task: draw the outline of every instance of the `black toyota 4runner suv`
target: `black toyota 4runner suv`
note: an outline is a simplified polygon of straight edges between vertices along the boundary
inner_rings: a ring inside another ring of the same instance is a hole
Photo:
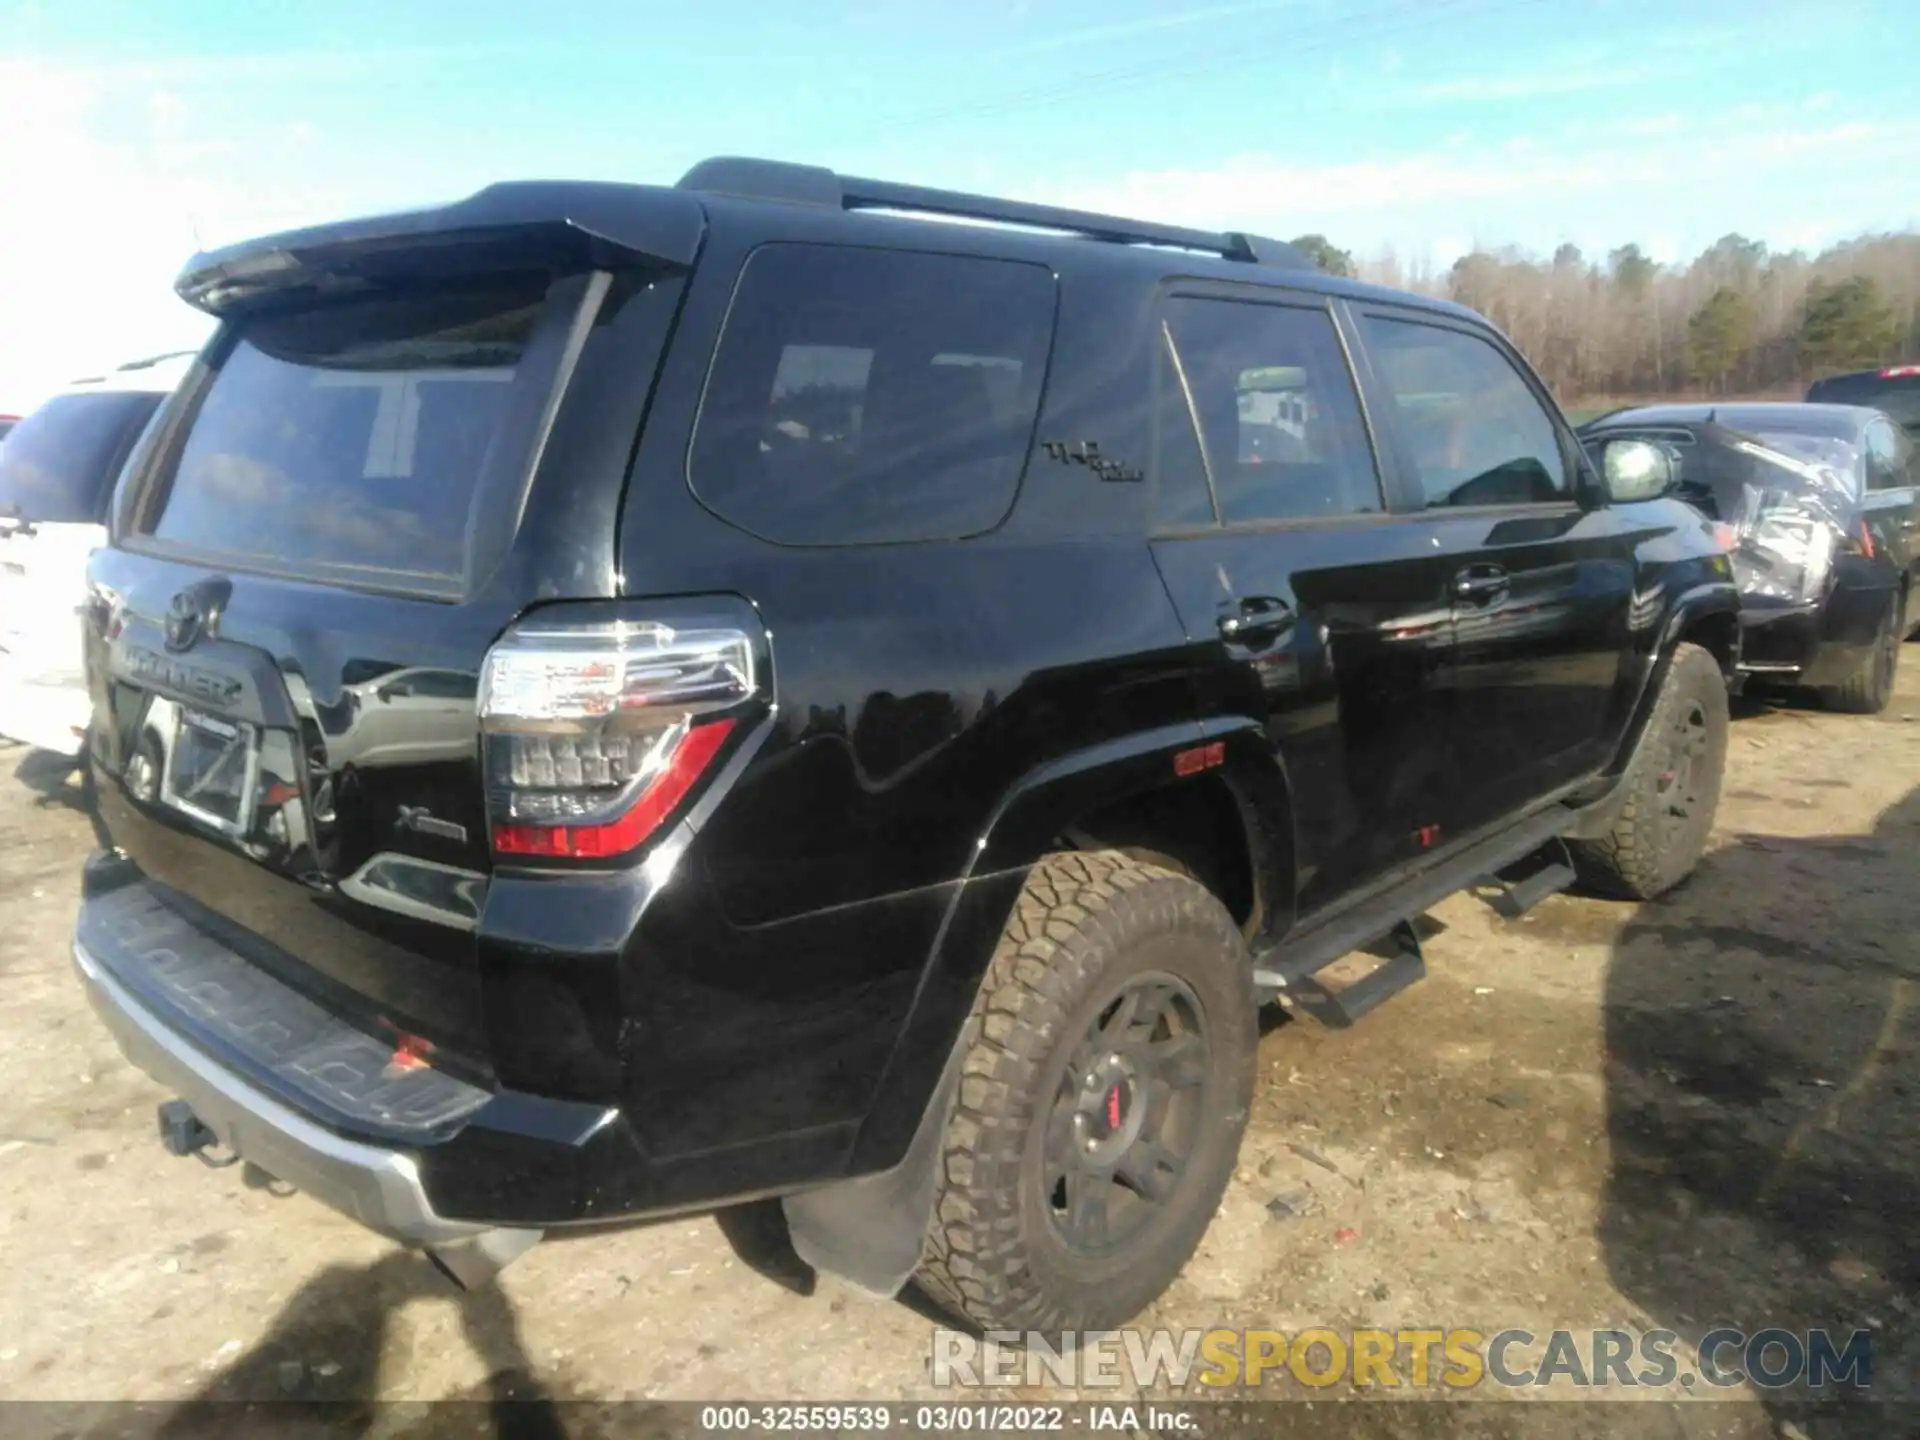
[[[1701,853],[1718,797],[1737,624],[1729,562],[1694,509],[1662,498],[1661,451],[1624,452],[1596,474],[1534,373],[1492,327],[1461,307],[1324,276],[1282,244],[723,159],[668,187],[505,183],[445,208],[284,234],[195,259],[177,287],[222,326],[127,468],[90,579],[91,768],[103,849],[88,863],[74,949],[83,984],[130,1059],[169,1089],[160,1130],[174,1151],[243,1158],[478,1283],[549,1229],[781,1195],[799,1254],[876,1292],[912,1279],[967,1322],[1012,1328],[1107,1327],[1151,1302],[1193,1252],[1230,1176],[1254,1089],[1257,1007],[1276,1000],[1342,1024],[1422,974],[1409,919],[1453,890],[1504,873],[1515,905],[1575,878],[1635,897],[1674,885]],[[1383,963],[1344,993],[1315,975],[1371,945]]]

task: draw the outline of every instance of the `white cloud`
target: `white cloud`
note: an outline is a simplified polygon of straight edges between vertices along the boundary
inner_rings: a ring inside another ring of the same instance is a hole
[[[212,55],[180,55],[104,61],[64,72],[67,76],[123,92],[159,87],[311,86],[360,80],[379,70],[406,70],[459,58],[522,54],[538,45],[434,45],[394,45]]]
[[[1239,17],[1258,12],[1289,8],[1300,0],[1241,0],[1237,3],[1207,6],[1129,20],[1116,21],[1043,36],[999,51],[1002,56],[1031,54],[1153,34],[1200,24]]]
[[[89,116],[101,97],[93,84],[42,67],[0,61],[0,132],[20,138],[8,146],[7,206],[0,218],[0,409],[24,409],[75,375],[156,351],[196,345],[208,327],[171,294],[171,276],[194,246],[181,187],[129,147],[101,142],[90,131]]]
[[[1525,134],[1475,142],[1455,138],[1391,158],[1314,162],[1267,154],[1241,156],[1210,168],[1137,171],[1104,181],[1026,187],[1035,197],[1075,207],[1191,225],[1289,235],[1319,230],[1351,249],[1399,240],[1402,253],[1428,252],[1429,245],[1405,246],[1409,233],[1433,237],[1470,231],[1483,241],[1550,246],[1561,236],[1594,250],[1679,224],[1719,234],[1735,227],[1764,238],[1791,233],[1797,243],[1823,244],[1864,229],[1905,224],[1911,217],[1875,208],[1911,203],[1880,187],[1840,178],[1903,172],[1920,153],[1920,119],[1857,120],[1762,130],[1729,115],[1718,122],[1654,115],[1606,140]],[[1818,223],[1806,215],[1811,193]],[[1455,254],[1432,252],[1444,264]]]
[[[1604,89],[1625,88],[1653,79],[1664,72],[1648,66],[1599,66],[1561,71],[1534,71],[1510,74],[1463,77],[1414,87],[1407,95],[1418,103],[1453,103],[1500,102],[1522,99],[1545,98]]]
[[[166,85],[147,83],[122,90],[117,69],[65,69],[48,63],[0,60],[0,133],[19,138],[8,150],[5,209],[0,210],[0,411],[25,410],[76,376],[158,352],[200,346],[212,323],[174,296],[171,283],[193,251],[339,214],[340,198],[302,172],[298,134],[257,130],[242,137],[205,138],[192,101]]]

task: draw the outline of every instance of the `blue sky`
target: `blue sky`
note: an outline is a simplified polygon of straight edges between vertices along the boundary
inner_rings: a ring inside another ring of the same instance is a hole
[[[0,132],[8,136],[6,203],[0,210],[0,409],[23,405],[76,372],[203,338],[204,324],[170,295],[170,279],[191,250],[318,219],[453,198],[494,179],[563,176],[669,182],[703,154],[750,153],[822,162],[843,170],[1287,236],[1317,229],[1347,248],[1446,263],[1477,242],[1547,250],[1567,239],[1594,253],[1634,240],[1662,259],[1684,258],[1730,230],[1788,249],[1920,222],[1920,101],[1912,87],[1913,0],[1014,0],[671,4],[578,0],[543,7],[497,0],[334,0],[303,6],[192,0],[0,0]]]

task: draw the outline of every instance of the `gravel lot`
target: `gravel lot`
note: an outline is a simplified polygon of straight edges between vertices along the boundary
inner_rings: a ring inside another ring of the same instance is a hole
[[[1695,879],[1661,903],[1639,907],[1562,896],[1509,923],[1472,895],[1455,896],[1428,917],[1430,978],[1347,1033],[1276,1020],[1262,1042],[1260,1085],[1242,1167],[1200,1254],[1143,1324],[1244,1327],[1470,1325],[1480,1329],[1665,1325],[1694,1337],[1714,1324],[1873,1327],[1875,1391],[1911,1396],[1920,1271],[1912,1198],[1920,1186],[1920,647],[1910,647],[1899,698],[1878,720],[1741,701],[1713,850]],[[831,1399],[928,1397],[929,1317],[910,1303],[873,1303],[793,1260],[773,1206],[543,1243],[484,1295],[460,1297],[426,1265],[308,1201],[166,1156],[152,1135],[157,1089],[125,1064],[83,1003],[67,960],[78,864],[92,840],[75,786],[27,751],[0,749],[0,1200],[11,1265],[0,1280],[0,1396],[34,1400]],[[1733,1403],[1660,1406],[1651,1434],[1894,1434],[1903,1412],[1876,1409],[1787,1419],[1746,1394]],[[1370,1409],[1369,1433],[1517,1433],[1499,1414],[1529,1413],[1528,1433],[1589,1434],[1612,1404],[1467,1406],[1431,1403]],[[488,1431],[486,1409],[432,1412],[401,1405],[345,1412],[357,1432]],[[59,1428],[126,1429],[165,1421],[159,1405],[139,1412],[58,1410]],[[597,1433],[609,1418],[589,1405],[546,1412],[553,1433]]]

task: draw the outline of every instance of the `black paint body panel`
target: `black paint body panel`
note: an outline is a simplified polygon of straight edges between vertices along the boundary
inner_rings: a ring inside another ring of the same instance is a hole
[[[1329,523],[1156,534],[1150,519],[1160,305],[1172,283],[1290,292],[1330,309],[1352,342],[1351,306],[1403,306],[1476,327],[1465,311],[1303,271],[1076,240],[706,196],[696,262],[682,194],[594,187],[593,205],[671,208],[631,233],[674,234],[672,264],[644,285],[618,274],[532,461],[524,506],[459,594],[425,596],[236,571],[214,636],[177,656],[156,643],[173,595],[211,572],[129,533],[144,475],[129,471],[115,543],[92,562],[93,763],[106,842],[124,851],[131,879],[225,917],[231,951],[372,1037],[421,1037],[447,1072],[493,1097],[454,1133],[415,1147],[435,1208],[454,1218],[538,1225],[594,1220],[788,1190],[895,1164],[925,1109],[1028,868],[1092,812],[1174,784],[1226,785],[1244,825],[1257,896],[1249,937],[1268,946],[1325,907],[1557,788],[1604,784],[1620,764],[1684,594],[1704,613],[1733,604],[1721,557],[1695,513],[1678,502],[1608,508],[1585,473],[1578,505],[1419,514],[1376,424],[1388,513]],[[690,490],[686,460],[709,364],[746,257],[774,241],[900,247],[1036,261],[1056,276],[1059,312],[1039,420],[1014,507],[994,531],[958,542],[829,548],[775,546],[719,519]],[[771,677],[767,700],[687,810],[633,857],[572,870],[490,855],[471,689],[490,643],[531,606],[616,598],[670,605],[674,596],[737,596],[764,625]],[[288,742],[263,760],[258,792],[313,809],[328,785],[327,836],[294,843],[218,832],[135,793],[142,727],[158,699],[246,719]],[[472,877],[439,919],[399,913],[359,898],[346,882],[382,854]],[[1257,644],[1223,642],[1218,607],[1250,597],[1283,599],[1295,621]],[[1491,556],[1518,577],[1509,599],[1468,615],[1449,598],[1454,572]],[[380,750],[380,706],[415,700],[409,749]],[[1225,763],[1186,781],[1174,756],[1216,740]],[[464,829],[462,842],[401,825],[405,805]],[[381,689],[404,672],[433,674],[435,701]],[[585,1134],[579,1117],[610,1109],[616,1118]],[[1074,460],[1088,440],[1111,465]]]

